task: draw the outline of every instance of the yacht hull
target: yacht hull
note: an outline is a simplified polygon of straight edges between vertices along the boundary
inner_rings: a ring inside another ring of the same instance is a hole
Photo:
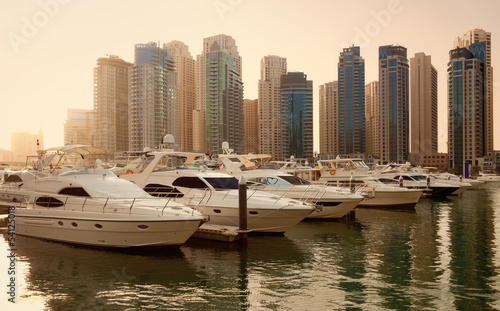
[[[419,200],[423,193],[423,190],[409,190],[411,189],[398,191],[393,189],[389,190],[375,188],[375,194],[372,198],[368,198],[362,201],[358,206],[361,207],[380,208],[403,209],[413,209]]]
[[[119,219],[108,219],[97,214],[80,215],[77,219],[73,213],[64,213],[49,215],[45,212],[43,216],[36,211],[16,209],[15,224],[15,234],[19,235],[70,243],[94,246],[122,248],[152,246],[181,246],[196,231],[201,222],[200,219],[177,220],[148,217],[141,218],[134,214],[134,219],[123,217]]]
[[[295,206],[285,207],[278,209],[250,208],[247,209],[247,229],[252,232],[271,233],[284,233],[301,221],[312,212],[312,207],[304,205],[303,209]],[[225,226],[239,226],[239,209],[234,207],[214,206],[205,206],[200,212],[205,216],[209,217],[207,224]]]

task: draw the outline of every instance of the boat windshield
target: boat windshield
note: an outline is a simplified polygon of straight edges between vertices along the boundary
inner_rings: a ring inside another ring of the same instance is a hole
[[[285,180],[291,184],[294,185],[309,185],[312,184],[308,181],[299,177],[291,175],[280,175],[279,177]]]
[[[423,175],[412,175],[412,177],[416,180],[423,181],[421,180],[426,181],[427,179],[427,177]]]
[[[238,180],[234,177],[205,177],[204,179],[216,190],[221,190],[238,189]]]

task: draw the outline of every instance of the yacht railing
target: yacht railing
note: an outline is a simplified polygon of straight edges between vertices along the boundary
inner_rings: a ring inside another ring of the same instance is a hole
[[[164,215],[164,211],[168,208],[172,198],[165,198],[165,204],[152,206],[148,205],[148,201],[155,203],[162,199],[154,197],[148,198],[132,198],[86,197],[85,198],[68,196],[52,195],[33,195],[18,202],[14,202],[8,205],[14,205],[20,208],[26,208],[52,210],[67,210],[85,212],[102,212],[103,214],[110,213],[127,214],[132,215],[137,209],[144,208],[152,211],[159,210],[162,217]]]

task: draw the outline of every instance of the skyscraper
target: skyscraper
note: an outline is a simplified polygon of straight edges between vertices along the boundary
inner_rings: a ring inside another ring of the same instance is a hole
[[[207,147],[206,126],[205,122],[206,118],[206,90],[207,84],[206,55],[211,49],[214,43],[217,43],[219,49],[232,57],[235,64],[236,71],[242,78],[242,62],[234,39],[230,36],[223,34],[214,36],[203,39],[203,49],[201,54],[197,56],[196,67],[196,108],[193,114],[193,150],[199,152],[207,152]]]
[[[437,153],[438,149],[438,116],[437,112],[438,108],[438,104],[437,71],[431,62],[431,56],[427,56],[423,53],[416,53],[414,58],[410,58],[411,96],[410,107],[411,147],[412,163],[416,165],[421,165],[420,156],[426,154]]]
[[[175,70],[175,62],[164,45],[163,49],[153,42],[145,44],[136,44],[134,66],[129,68],[129,150],[141,150],[146,147],[153,148],[159,145],[166,134],[171,134],[175,137],[177,133],[177,74]]]
[[[400,46],[392,46],[379,46],[379,77],[380,99],[380,158],[383,163],[395,162],[399,163],[403,163],[408,160],[409,152],[409,66],[407,56],[407,48]]]
[[[206,147],[207,152],[222,153],[222,148],[221,143],[226,140],[236,153],[243,153],[244,144],[243,113],[243,85],[233,57],[221,50],[218,43],[214,42],[211,47],[210,51],[205,54],[206,74],[206,97],[205,101],[206,105],[205,119]]]
[[[320,154],[339,155],[338,140],[338,81],[333,81],[319,86],[319,133],[320,137],[319,141],[320,145]]]
[[[259,105],[257,99],[253,100],[248,99],[244,99],[244,153],[259,153],[259,146],[258,125],[259,115],[258,110]]]
[[[467,162],[474,166],[479,165],[478,158],[484,156],[486,152],[486,140],[484,118],[485,97],[484,95],[485,69],[484,64],[485,56],[480,51],[484,51],[485,43],[484,42],[471,45],[467,48],[458,48],[450,51],[450,61],[448,64],[448,144],[449,168],[455,173],[460,174],[464,174],[464,163]]]
[[[165,45],[169,52],[170,52],[176,63],[177,81],[177,133],[176,142],[180,150],[189,152],[194,150],[193,147],[193,112],[196,107],[196,74],[195,61],[191,54],[187,45],[179,41],[173,41]]]
[[[281,83],[281,76],[287,74],[287,62],[286,58],[272,55],[263,57],[260,64],[260,79],[258,83],[259,101],[259,152],[271,155],[274,160],[281,160],[283,157],[281,121],[281,95],[280,91]]]
[[[338,143],[339,153],[343,154],[358,153],[365,153],[365,67],[364,60],[360,55],[360,48],[353,46],[348,48],[344,48],[340,54],[338,66],[338,138]]]
[[[494,142],[493,119],[494,108],[493,95],[493,70],[491,58],[491,32],[487,32],[481,29],[472,29],[460,37],[457,37],[454,41],[454,48],[468,48],[472,45],[477,43],[484,42],[484,56],[485,78],[484,85],[485,93],[484,91],[485,102],[484,111],[485,133],[485,150],[488,152],[494,150]]]
[[[307,80],[307,76],[301,72],[290,72],[281,77],[281,90],[282,116],[283,160],[293,155],[296,158],[313,158],[313,81]]]
[[[98,58],[96,67],[94,67],[93,74],[94,87],[93,108],[95,122],[93,122],[94,126],[94,140],[93,144],[97,147],[103,148],[113,153],[126,151],[129,150],[128,109],[128,70],[133,64],[120,59],[118,56],[111,55],[107,57]],[[65,142],[70,142],[69,138],[65,138]]]
[[[380,119],[382,110],[380,106],[380,94],[379,81],[375,81],[368,83],[365,87],[365,101],[366,133],[366,153],[371,154],[376,158],[380,158],[380,146],[381,148],[380,139],[381,135],[380,126]]]

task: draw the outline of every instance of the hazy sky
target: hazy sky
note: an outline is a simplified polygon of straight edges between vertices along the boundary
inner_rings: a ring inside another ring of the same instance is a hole
[[[318,93],[319,85],[336,80],[338,58],[342,48],[353,44],[361,46],[361,55],[365,60],[366,84],[378,79],[378,47],[382,45],[399,44],[408,48],[408,59],[420,51],[432,56],[432,62],[438,71],[439,95],[439,150],[446,152],[447,130],[446,103],[446,68],[454,38],[460,36],[470,29],[477,28],[492,32],[492,64],[494,68],[495,132],[495,149],[500,149],[500,50],[496,49],[497,36],[500,32],[500,0],[467,1],[463,0],[372,0],[350,1],[325,0],[315,1],[280,0],[187,0],[183,1],[165,0],[128,1],[66,0],[23,0],[18,1],[2,1],[0,12],[0,39],[2,58],[0,85],[1,102],[0,148],[10,149],[10,132],[43,132],[46,148],[63,144],[63,128],[68,108],[92,109],[93,101],[92,71],[97,59],[111,53],[133,63],[133,51],[135,43],[182,41],[188,45],[194,58],[201,52],[203,38],[223,33],[234,37],[241,56],[245,98],[256,100],[261,58],[267,55],[286,57],[289,71],[302,71],[313,81],[315,113],[315,133],[317,133]],[[315,134],[315,150],[318,150],[318,138]]]

